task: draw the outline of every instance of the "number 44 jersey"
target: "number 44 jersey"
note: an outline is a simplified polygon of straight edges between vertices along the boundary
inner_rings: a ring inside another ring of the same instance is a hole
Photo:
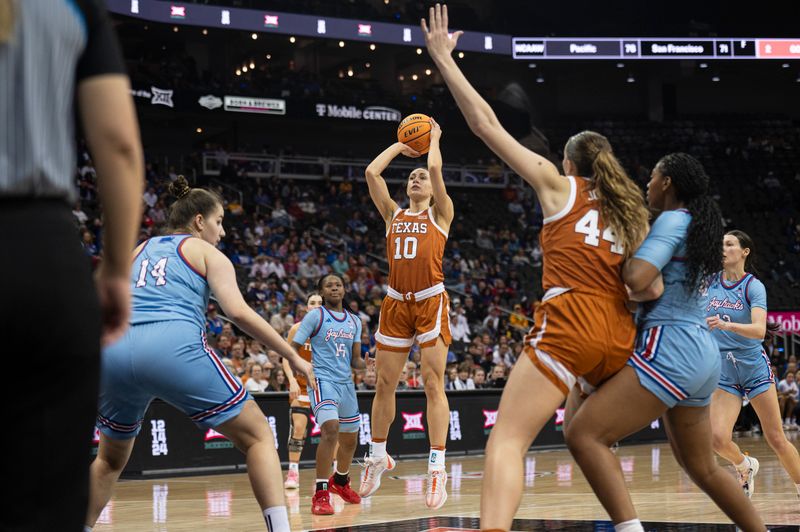
[[[627,299],[627,295],[621,276],[624,249],[616,243],[616,237],[610,227],[604,224],[601,218],[599,201],[589,181],[580,177],[566,176],[570,183],[570,193],[567,203],[561,211],[544,219],[540,239],[544,259],[542,284],[544,291],[569,289],[584,293]]]
[[[173,320],[188,321],[204,328],[205,314],[208,303],[210,290],[206,279],[190,265],[181,252],[181,248],[192,235],[174,234],[151,238],[144,243],[143,247],[133,261],[131,277],[132,305],[132,313],[130,321],[132,325]]]
[[[406,209],[397,209],[387,229],[387,255],[390,273],[389,286],[401,293],[419,292],[444,281],[442,266],[442,259],[448,235],[436,224],[432,207],[417,213],[413,213]]]

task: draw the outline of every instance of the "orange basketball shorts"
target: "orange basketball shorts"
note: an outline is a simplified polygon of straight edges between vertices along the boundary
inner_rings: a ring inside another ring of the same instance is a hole
[[[586,394],[618,372],[626,363],[632,352],[636,330],[633,318],[624,301],[595,295],[569,291],[542,302],[534,316],[534,325],[526,339],[525,352],[540,371],[566,395],[577,382]]]
[[[403,301],[387,296],[383,300],[380,313],[378,330],[375,335],[377,345],[379,349],[407,353],[416,340],[421,348],[434,346],[441,335],[446,345],[451,345],[451,335],[449,317],[449,298],[446,292],[436,295],[420,301]]]

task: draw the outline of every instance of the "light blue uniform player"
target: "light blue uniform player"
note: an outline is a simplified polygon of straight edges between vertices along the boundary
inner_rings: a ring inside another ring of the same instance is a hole
[[[339,420],[339,432],[357,432],[360,424],[360,416],[351,371],[351,360],[354,344],[360,344],[362,328],[361,320],[346,310],[338,312],[322,306],[308,313],[304,318],[294,337],[293,342],[301,345],[310,339],[312,354],[312,363],[316,377],[317,389],[310,394],[311,408],[317,424],[321,426],[327,421],[334,419]]]
[[[646,262],[661,270],[664,288],[661,298],[641,304],[638,319],[638,332],[634,351],[628,362],[636,371],[642,386],[651,392],[670,408],[676,406],[707,406],[717,386],[720,368],[718,351],[706,324],[700,291],[689,292],[686,288],[686,239],[691,216],[685,209],[664,211],[654,223],[647,237],[633,257]]]
[[[139,433],[144,415],[152,399],[157,397],[171,404],[188,415],[195,423],[204,428],[214,427],[238,415],[249,395],[240,383],[227,369],[207,344],[204,325],[210,290],[205,278],[192,268],[181,253],[182,245],[192,236],[175,234],[153,238],[147,241],[133,263],[131,280],[132,296],[131,326],[121,340],[105,349],[103,354],[99,405],[98,426],[103,433],[116,439],[133,438]]]
[[[721,372],[718,387],[732,394],[751,399],[767,391],[775,381],[769,359],[763,349],[761,338],[748,338],[732,331],[716,328],[711,331],[721,353]],[[765,286],[750,272],[736,282],[726,282],[721,271],[713,280],[708,289],[704,309],[707,317],[717,317],[726,322],[733,323],[748,324],[752,322],[752,308],[767,309],[767,296]]]

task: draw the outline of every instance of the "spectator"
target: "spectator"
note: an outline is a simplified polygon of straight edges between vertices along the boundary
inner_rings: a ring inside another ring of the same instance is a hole
[[[214,337],[219,336],[222,332],[224,323],[217,313],[217,306],[213,303],[209,303],[207,308],[206,329],[207,334]]]
[[[285,336],[288,332],[290,328],[294,325],[295,321],[292,315],[288,313],[288,305],[282,305],[277,315],[275,313],[270,320],[270,325],[280,334]]]
[[[264,378],[262,365],[253,364],[250,368],[245,386],[248,392],[264,392],[269,385],[269,381]]]
[[[507,381],[506,372],[506,367],[502,364],[496,364],[492,369],[489,382],[491,388],[504,388]]]
[[[404,366],[400,374],[397,387],[395,388],[398,390],[408,390],[409,386],[407,382],[408,376],[408,370],[407,366]]]
[[[158,199],[158,196],[155,191],[154,187],[150,186],[143,194],[143,198],[148,208],[154,207]]]
[[[271,391],[288,391],[288,382],[284,370],[279,365],[272,371],[272,375],[270,381],[270,387]]]
[[[483,389],[489,387],[486,381],[486,373],[482,367],[475,367],[472,373],[472,379],[476,390],[477,389]]]
[[[470,364],[467,362],[463,362],[457,366],[457,377],[453,384],[452,389],[459,390],[470,390],[475,389],[475,384],[473,380],[470,376]]]
[[[358,390],[375,390],[376,381],[377,377],[374,368],[367,368],[364,374],[363,380],[357,387]]]
[[[781,416],[784,421],[784,430],[797,430],[796,418],[793,417],[795,409],[798,403],[798,396],[800,392],[796,381],[794,373],[788,372],[782,380],[778,384],[777,389]]]
[[[79,224],[80,225],[85,225],[89,219],[87,214],[82,210],[81,202],[77,201],[72,211],[72,213],[75,217]]]
[[[447,367],[447,370],[445,380],[445,390],[454,390],[458,379],[458,372],[457,368],[453,363]]]
[[[241,377],[245,374],[245,366],[246,362],[244,346],[244,342],[239,338],[231,347],[231,354],[230,358],[232,362],[237,375]]]
[[[419,371],[417,365],[412,361],[408,361],[406,364],[407,379],[408,389],[417,389],[422,387],[422,384]]]
[[[224,329],[223,332],[218,338],[217,341],[217,345],[215,351],[218,357],[224,359],[231,359],[231,349],[232,345],[231,336],[224,334]]]
[[[513,311],[509,318],[509,325],[514,328],[520,331],[527,331],[530,327],[527,319],[523,312],[521,304],[518,303],[513,305]]]
[[[453,310],[451,313],[451,333],[453,342],[459,342],[462,346],[470,342],[469,336],[471,332],[465,313],[464,307],[463,307],[458,299],[454,299],[453,304]]]

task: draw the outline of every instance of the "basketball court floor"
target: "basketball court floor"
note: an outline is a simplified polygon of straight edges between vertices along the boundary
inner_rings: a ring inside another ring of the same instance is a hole
[[[336,516],[314,516],[309,512],[315,474],[312,469],[301,469],[301,490],[286,490],[292,529],[394,532],[416,531],[453,532],[477,530],[483,462],[483,456],[448,457],[448,501],[439,511],[429,511],[424,503],[426,460],[399,461],[396,469],[385,474],[379,491],[360,505],[345,505],[338,496],[333,496]],[[263,531],[265,527],[245,473],[226,475],[122,481],[118,484],[115,495],[100,517],[94,531]],[[647,530],[701,531],[734,530],[727,519],[678,467],[667,444],[623,446],[617,452],[635,504]],[[565,449],[531,452],[525,459],[525,491],[513,530],[609,531],[613,528],[574,461]],[[757,477],[753,502],[772,531],[800,531],[800,504],[794,486],[762,437],[737,439],[743,450],[760,459],[761,468]],[[358,483],[361,468],[353,464],[354,484]],[[799,433],[788,433],[796,446],[800,441]]]

